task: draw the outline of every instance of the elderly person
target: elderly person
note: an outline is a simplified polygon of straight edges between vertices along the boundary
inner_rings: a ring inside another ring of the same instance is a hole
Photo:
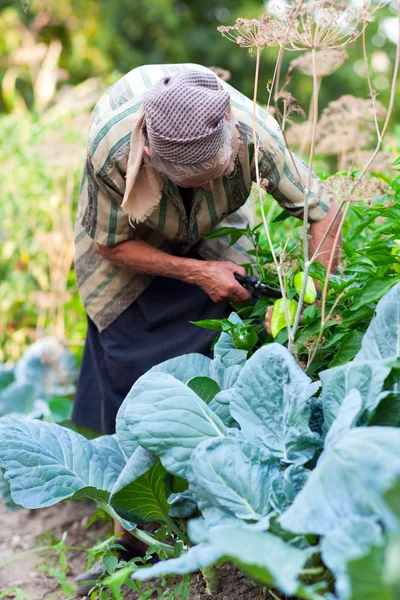
[[[230,303],[242,303],[250,299],[250,293],[235,280],[235,273],[245,275],[243,264],[249,261],[244,243],[229,246],[229,239],[218,238],[205,242],[201,237],[219,226],[245,226],[250,221],[246,203],[255,176],[257,159],[261,178],[268,191],[287,212],[302,219],[304,194],[298,180],[305,186],[308,167],[287,151],[277,122],[258,107],[256,127],[260,145],[257,157],[253,143],[252,102],[206,68],[194,64],[144,66],[133,70],[111,87],[95,107],[90,128],[87,154],[76,226],[76,274],[80,292],[88,317],[88,330],[73,416],[74,422],[109,433],[114,432],[116,412],[136,379],[154,365],[172,357],[191,352],[208,354],[216,333],[193,326],[190,321],[227,317],[231,310]],[[313,174],[309,200],[310,252],[314,250],[324,234],[336,207],[332,206],[322,183]],[[322,247],[321,262],[329,256],[336,228],[334,226]]]

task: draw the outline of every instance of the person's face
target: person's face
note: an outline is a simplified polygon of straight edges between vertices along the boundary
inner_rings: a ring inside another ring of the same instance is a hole
[[[204,173],[204,175],[200,175],[186,180],[182,180],[178,182],[178,186],[185,188],[190,188],[199,187],[206,191],[211,191],[213,188],[213,181],[227,174],[231,171],[231,165],[232,161],[230,156],[224,164],[217,169],[212,172]]]

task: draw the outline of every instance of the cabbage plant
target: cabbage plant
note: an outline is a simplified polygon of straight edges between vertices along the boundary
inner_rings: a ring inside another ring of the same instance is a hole
[[[313,599],[363,600],[376,597],[395,600],[399,581],[393,574],[387,556],[396,552],[399,523],[393,491],[400,488],[400,413],[398,367],[400,352],[400,283],[381,300],[356,358],[350,363],[321,372],[319,381],[312,382],[285,347],[275,343],[263,346],[247,360],[247,352],[235,348],[228,334],[223,333],[215,346],[214,359],[191,353],[153,367],[134,384],[118,414],[116,435],[89,440],[61,426],[40,421],[22,421],[11,418],[0,419],[0,466],[5,469],[14,502],[29,508],[47,507],[67,498],[91,498],[140,538],[153,543],[151,536],[139,530],[140,523],[162,521],[185,551],[179,556],[133,572],[132,577],[141,581],[162,575],[193,572],[226,561],[233,562],[260,585],[278,588],[283,594]],[[365,581],[366,568],[377,575]]]

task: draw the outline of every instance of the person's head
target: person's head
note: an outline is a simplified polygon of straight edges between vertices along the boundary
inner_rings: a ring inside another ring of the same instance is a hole
[[[145,163],[153,168],[156,172],[183,187],[202,187],[207,190],[212,189],[212,181],[232,171],[239,144],[239,136],[236,124],[229,110],[229,93],[222,88],[221,84],[214,74],[195,70],[185,70],[172,77],[165,77],[145,94],[143,100],[146,112],[144,131],[146,137],[145,156]]]

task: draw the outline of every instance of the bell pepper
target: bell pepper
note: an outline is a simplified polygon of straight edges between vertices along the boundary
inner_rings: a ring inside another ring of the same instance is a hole
[[[308,304],[314,304],[317,298],[317,293],[313,279],[310,277],[308,277],[307,282],[306,289],[304,297],[304,302]],[[294,278],[294,286],[297,292],[300,296],[303,285],[305,273],[303,272],[298,272]]]
[[[286,327],[286,317],[283,298],[275,301],[271,317],[271,335],[275,338],[278,333],[282,328]],[[290,325],[293,325],[295,317],[297,311],[298,303],[296,300],[287,300],[287,304],[290,322]]]

